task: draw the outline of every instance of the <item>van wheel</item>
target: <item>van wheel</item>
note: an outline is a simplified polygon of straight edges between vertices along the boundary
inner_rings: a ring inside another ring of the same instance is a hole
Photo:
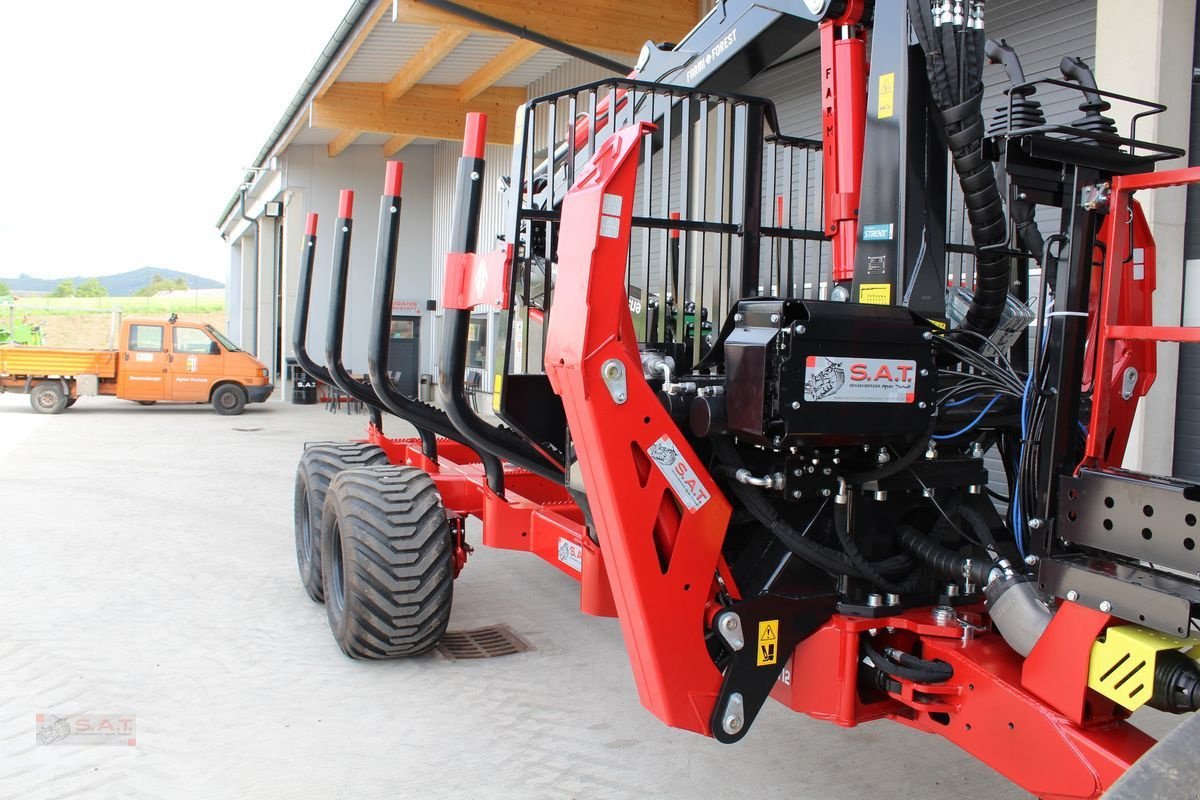
[[[246,393],[239,386],[231,384],[225,384],[214,389],[211,401],[214,409],[221,415],[238,415],[242,413],[247,401]]]
[[[138,400],[137,403],[142,406],[151,406],[155,405],[157,401],[151,400]]]
[[[321,523],[324,594],[328,619],[335,639],[345,654],[356,659],[384,659],[419,655],[433,649],[444,634],[449,621],[453,585],[452,534],[438,490],[428,474],[414,467],[386,467],[345,470],[331,482]]]
[[[294,531],[297,563],[302,583],[309,596],[316,602],[323,602],[320,544],[321,516],[330,482],[341,471],[352,468],[388,464],[387,457],[381,448],[373,444],[357,442],[324,442],[308,446],[300,459],[296,474],[294,494]]]
[[[48,414],[59,414],[67,408],[68,398],[59,384],[47,382],[36,385],[30,393],[30,400],[32,408],[39,413]]]

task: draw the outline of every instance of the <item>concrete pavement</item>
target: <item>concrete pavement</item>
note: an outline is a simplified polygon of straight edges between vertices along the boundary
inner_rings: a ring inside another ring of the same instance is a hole
[[[616,622],[579,615],[576,584],[530,555],[478,549],[457,585],[451,630],[505,622],[535,646],[532,652],[491,660],[449,661],[436,655],[398,662],[354,662],[342,656],[328,632],[323,608],[306,598],[296,573],[291,526],[293,472],[304,441],[354,437],[365,419],[272,402],[230,419],[201,406],[141,406],[108,399],[85,399],[60,417],[35,416],[22,396],[0,396],[0,501],[4,509],[0,561],[0,797],[271,798],[382,797],[537,798],[856,798],[879,795],[984,800],[1024,796],[1015,787],[945,741],[884,722],[846,731],[769,704],[744,743],[731,747],[662,726],[639,705]],[[137,740],[133,747],[37,746],[33,718],[40,712],[136,714]]]

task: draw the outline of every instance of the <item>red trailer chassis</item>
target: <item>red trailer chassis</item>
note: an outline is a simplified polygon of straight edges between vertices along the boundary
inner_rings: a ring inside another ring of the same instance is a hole
[[[420,439],[388,439],[372,424],[367,439],[385,450],[391,462],[428,471],[453,518],[478,517],[485,546],[531,552],[581,584],[580,607],[585,614],[619,617],[642,703],[668,725],[713,736],[713,713],[723,678],[702,643],[717,610],[717,590],[738,599],[738,590],[719,553],[731,507],[642,376],[624,281],[637,150],[650,125],[619,131],[601,147],[564,201],[559,301],[579,310],[576,317],[551,316],[545,365],[556,392],[562,396],[581,459],[599,545],[589,535],[583,512],[563,486],[505,463],[505,496],[492,492],[479,458],[465,445],[439,438],[437,462],[425,457]],[[1041,798],[1095,798],[1101,794],[1155,742],[1127,722],[1127,712],[1088,689],[1088,658],[1092,644],[1115,618],[1068,601],[1026,659],[1015,653],[989,625],[984,606],[969,608],[952,624],[939,624],[925,608],[875,620],[835,614],[785,654],[771,696],[794,710],[847,727],[882,718],[945,737]],[[1154,327],[1148,315],[1155,268],[1152,243],[1132,191],[1200,182],[1200,168],[1117,180],[1112,187],[1112,207],[1135,223],[1107,226],[1103,233],[1109,267],[1096,293],[1101,310],[1093,341],[1099,342],[1099,363],[1112,362],[1116,342],[1199,341],[1194,329]],[[954,678],[932,686],[902,680],[900,691],[865,699],[857,685],[861,637],[877,631],[954,666]],[[447,259],[445,306],[464,309],[495,302],[511,277],[511,248],[487,257],[453,252]],[[1112,464],[1118,452],[1099,453],[1100,431],[1127,427],[1133,409],[1109,399],[1120,388],[1112,381],[1098,381],[1088,453],[1094,464]],[[1152,346],[1115,360],[1141,365],[1147,378],[1137,394],[1145,393],[1153,379]],[[1135,242],[1147,256],[1137,274],[1119,268]],[[617,236],[602,226],[617,197],[622,210]],[[455,564],[460,570],[470,552],[460,529]],[[470,129],[482,138],[483,122],[477,119]],[[469,139],[463,157],[477,157]],[[670,466],[653,457],[667,452]],[[620,371],[620,393],[611,385]],[[1126,294],[1140,302],[1120,304]]]

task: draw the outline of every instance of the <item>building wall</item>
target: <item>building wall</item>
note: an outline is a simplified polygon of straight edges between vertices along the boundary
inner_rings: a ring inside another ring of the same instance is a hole
[[[340,189],[351,189],[356,193],[348,291],[348,309],[343,351],[344,362],[353,372],[365,372],[370,319],[379,208],[386,163],[379,146],[352,146],[335,159],[329,159],[324,146],[291,146],[281,159],[284,173],[285,228],[284,279],[285,352],[291,354],[290,335],[307,213],[316,212],[319,216],[317,256],[314,272],[308,338],[313,358],[323,364],[333,252],[333,235]],[[426,301],[438,297],[432,288],[430,270],[432,241],[428,232],[434,227],[432,206],[433,166],[430,146],[410,146],[397,157],[405,164],[401,221],[401,251],[397,270],[395,298],[417,301],[422,313],[422,339],[429,338],[428,314],[424,310]],[[422,359],[422,371],[428,371],[428,364]]]

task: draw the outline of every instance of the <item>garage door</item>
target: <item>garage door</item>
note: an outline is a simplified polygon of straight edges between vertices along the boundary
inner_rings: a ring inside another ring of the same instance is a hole
[[[1174,470],[1176,476],[1193,481],[1200,481],[1200,344],[1181,345],[1177,395]],[[1188,190],[1185,241],[1185,258],[1188,264],[1184,284],[1185,322],[1192,325],[1200,324],[1200,302],[1191,298],[1200,294],[1197,284],[1200,280],[1200,190],[1193,186]],[[1189,149],[1191,167],[1200,165],[1200,85],[1194,82],[1192,92],[1191,133]],[[1200,26],[1198,29],[1195,50],[1195,66],[1200,67]]]

